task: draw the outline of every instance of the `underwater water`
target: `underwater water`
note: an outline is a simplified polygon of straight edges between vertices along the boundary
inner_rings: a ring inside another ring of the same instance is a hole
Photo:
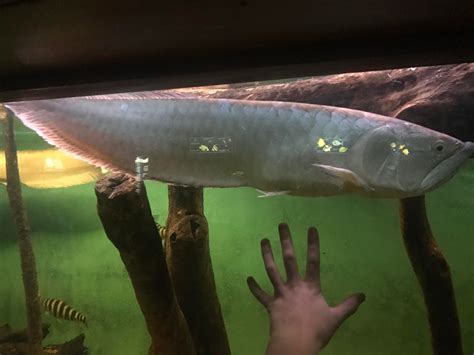
[[[364,292],[367,298],[358,311],[339,330],[323,354],[431,354],[429,331],[421,292],[405,251],[399,228],[398,201],[373,199],[351,196],[316,198],[282,196],[258,198],[259,193],[250,188],[230,188],[226,189],[204,189],[205,213],[209,223],[211,254],[218,292],[233,355],[263,354],[268,336],[268,319],[265,311],[249,292],[246,283],[247,276],[252,275],[269,291],[270,287],[261,259],[259,241],[264,236],[271,240],[280,266],[277,224],[283,220],[291,226],[300,266],[304,264],[306,249],[306,227],[315,226],[320,230],[321,256],[321,274],[323,291],[330,303],[336,303],[349,294],[358,291]],[[64,342],[83,331],[91,354],[118,355],[147,354],[149,337],[128,276],[116,249],[106,237],[96,212],[94,182],[67,188],[39,189],[24,187],[23,196],[28,212],[36,257],[41,295],[63,300],[88,317],[88,329],[79,323],[58,320],[49,315],[44,315],[44,321],[51,323],[51,334],[45,339],[44,344]],[[474,160],[471,160],[451,181],[427,196],[427,207],[434,234],[450,265],[456,294],[465,352],[474,353],[474,217]],[[25,307],[15,229],[11,219],[6,190],[0,186],[0,323],[8,323],[15,328],[25,328]],[[153,212],[163,224],[167,214],[167,188],[165,184],[149,181],[146,185]],[[17,123],[17,143],[21,150],[46,149],[47,145],[31,131]]]

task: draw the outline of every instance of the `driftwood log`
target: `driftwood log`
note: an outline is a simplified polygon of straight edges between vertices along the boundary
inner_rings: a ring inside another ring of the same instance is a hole
[[[85,334],[81,334],[70,340],[61,344],[49,345],[44,348],[44,355],[50,355],[48,354],[55,355],[83,355],[87,353],[87,348],[83,345],[85,338]]]
[[[165,249],[168,267],[174,288],[181,308],[188,323],[194,342],[197,354],[204,355],[225,355],[230,354],[230,350],[226,331],[216,290],[209,249],[208,226],[203,209],[203,188],[168,186],[169,206],[165,242]]]
[[[12,332],[12,330],[9,324],[5,323],[5,324],[0,325],[0,343],[1,343],[6,341],[4,340],[5,336],[9,336],[7,335]],[[26,336],[27,338],[27,335]]]
[[[432,337],[433,355],[463,355],[460,327],[449,265],[443,255],[433,236],[426,212],[424,196],[417,197],[402,199],[400,209],[402,234],[406,249],[412,265],[423,291],[425,303],[428,310],[428,315]]]
[[[168,271],[161,241],[150,208],[144,184],[125,174],[111,174],[98,181],[96,185],[97,206],[99,215],[107,236],[117,249],[130,277],[138,302],[145,319],[152,342],[150,349],[150,355],[190,355],[195,354],[193,342],[185,319],[181,311],[174,293]]]
[[[16,330],[12,330],[9,324],[5,324],[0,327],[0,344],[11,343],[28,343],[28,329]],[[42,335],[44,339],[49,333],[50,324],[44,323],[42,325]]]
[[[474,63],[466,64],[413,68],[333,75],[289,82],[284,84],[278,84],[222,89],[194,89],[185,91],[204,97],[215,98],[226,98],[250,100],[270,100],[319,104],[357,109],[406,120],[450,135],[465,141],[474,141]]]
[[[28,341],[28,329],[18,330],[12,330],[8,324],[0,326],[0,355],[30,355]],[[83,355],[87,353],[87,348],[83,345],[85,337],[83,333],[73,339],[62,344],[49,345],[43,348],[42,355]],[[43,338],[49,334],[49,324],[42,324],[42,330]]]
[[[30,232],[30,228],[22,196],[21,186],[18,165],[17,151],[14,134],[14,114],[0,104],[0,118],[3,122],[5,147],[5,155],[7,179],[7,191],[11,210],[17,232],[23,283],[25,296],[29,349],[29,354],[34,355],[42,355],[42,338],[41,308],[36,264]]]
[[[221,89],[195,89],[187,91],[202,97],[253,100],[275,100],[319,104],[352,108],[398,118],[425,126],[456,137],[462,140],[474,141],[474,63],[464,64],[344,74],[295,81],[284,84],[279,84]],[[435,241],[426,215],[424,196],[401,201],[401,214],[402,232],[406,249],[422,290],[427,310],[434,355],[462,355],[462,342],[455,297],[448,264]]]

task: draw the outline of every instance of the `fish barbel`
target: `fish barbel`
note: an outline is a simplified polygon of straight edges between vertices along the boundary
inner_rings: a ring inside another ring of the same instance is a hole
[[[227,187],[250,186],[274,194],[287,194],[305,196],[325,196],[349,193],[356,193],[373,197],[390,197],[399,198],[419,195],[434,189],[450,179],[474,152],[474,143],[465,143],[441,133],[396,119],[351,109],[296,103],[247,101],[177,97],[172,94],[156,93],[148,95],[123,94],[10,103],[6,105],[28,126],[50,143],[91,163],[108,169],[134,173],[136,157],[149,157],[148,178],[180,185],[207,187]]]

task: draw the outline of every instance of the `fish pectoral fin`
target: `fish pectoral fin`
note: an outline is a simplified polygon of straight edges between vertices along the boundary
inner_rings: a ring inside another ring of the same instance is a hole
[[[285,195],[289,193],[291,191],[273,191],[269,192],[256,189],[260,194],[258,197],[259,198],[264,198],[278,196]]]
[[[371,189],[360,177],[350,170],[342,168],[339,168],[327,165],[319,164],[314,164],[312,165],[322,170],[326,174],[335,179],[342,189],[349,191],[370,191]]]

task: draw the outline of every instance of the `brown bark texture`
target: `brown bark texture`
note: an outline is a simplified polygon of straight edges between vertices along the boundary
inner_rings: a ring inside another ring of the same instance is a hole
[[[41,308],[36,264],[30,232],[29,224],[26,211],[22,197],[21,185],[18,167],[17,151],[14,134],[14,114],[0,105],[0,118],[3,122],[4,132],[6,169],[7,181],[7,191],[11,210],[17,232],[23,282],[25,295],[28,334],[29,346],[29,352],[31,355],[42,354],[42,337]]]
[[[433,236],[426,213],[424,196],[402,199],[400,212],[402,233],[405,246],[413,268],[423,291],[425,303],[428,310],[428,315],[431,333],[432,346],[434,355],[463,355],[460,325],[458,317],[456,303],[449,266]]]
[[[198,188],[169,185],[168,189],[169,203],[169,212],[167,222],[165,242],[165,249],[168,266],[173,285],[181,308],[187,320],[193,339],[197,354],[202,355],[223,355],[230,354],[230,350],[226,330],[216,289],[209,248],[208,226],[203,209],[203,188]]]
[[[245,87],[208,89],[204,88],[187,89],[183,91],[203,97],[216,98],[226,98],[250,100],[267,100],[309,103],[350,108],[399,118],[448,134],[464,141],[474,141],[474,63],[464,64],[387,70],[333,75],[293,81],[285,83]]]
[[[117,249],[130,277],[138,302],[145,319],[152,341],[149,354],[158,355],[193,355],[195,352],[191,336],[184,317],[181,311],[174,293],[168,271],[161,241],[150,208],[144,184],[136,181],[134,177],[124,174],[114,173],[99,180],[96,185],[97,206],[99,215],[107,236]]]

